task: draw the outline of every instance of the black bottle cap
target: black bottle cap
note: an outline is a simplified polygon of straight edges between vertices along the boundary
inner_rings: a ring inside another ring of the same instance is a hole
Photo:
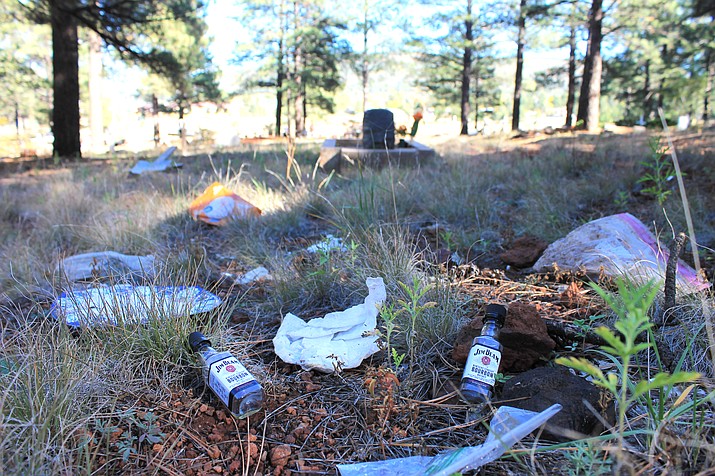
[[[210,341],[206,337],[205,335],[200,332],[192,332],[188,337],[189,346],[193,352],[197,352],[200,347],[204,344],[211,345]]]
[[[503,326],[507,312],[506,306],[499,304],[490,304],[487,306],[486,313],[484,319],[493,319],[499,326]]]

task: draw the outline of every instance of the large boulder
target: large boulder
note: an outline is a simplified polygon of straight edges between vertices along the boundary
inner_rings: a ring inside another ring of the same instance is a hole
[[[509,307],[504,326],[501,331],[499,339],[504,348],[502,354],[502,362],[500,366],[500,372],[520,372],[531,368],[538,362],[549,355],[556,345],[548,334],[545,322],[540,317],[535,307],[525,303],[511,303]],[[452,356],[456,362],[465,363],[475,336],[480,335],[483,324],[481,315],[468,323],[461,329],[454,347]]]

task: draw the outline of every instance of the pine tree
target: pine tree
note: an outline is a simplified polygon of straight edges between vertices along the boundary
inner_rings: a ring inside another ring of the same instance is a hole
[[[32,0],[25,3],[27,19],[39,23],[50,23],[52,30],[53,67],[53,104],[52,127],[54,138],[54,156],[70,159],[81,157],[80,132],[78,50],[78,27],[93,29],[101,37],[105,44],[115,49],[124,59],[145,65],[155,72],[171,77],[184,73],[183,66],[173,53],[164,48],[160,39],[164,37],[163,22],[156,20],[172,20],[188,24],[196,23],[203,6],[196,0],[117,0],[112,2],[77,0]],[[151,37],[156,41],[147,41]]]

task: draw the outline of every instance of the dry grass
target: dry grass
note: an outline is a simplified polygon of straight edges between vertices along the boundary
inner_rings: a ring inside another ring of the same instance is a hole
[[[504,268],[497,255],[515,238],[528,233],[552,241],[585,221],[627,210],[666,236],[685,228],[681,204],[672,196],[661,210],[651,198],[633,192],[649,150],[645,136],[565,136],[523,141],[459,139],[438,147],[443,156],[434,164],[417,169],[349,170],[323,184],[323,175],[311,176],[316,147],[298,145],[289,177],[283,147],[185,157],[183,170],[130,178],[126,173],[133,161],[114,159],[0,175],[0,313],[2,317],[0,456],[6,474],[110,474],[140,472],[162,474],[248,474],[279,474],[285,470],[331,474],[336,464],[424,454],[482,442],[487,431],[481,421],[466,423],[466,409],[453,392],[462,370],[449,356],[457,330],[485,301],[524,301],[538,305],[549,319],[570,321],[606,310],[591,293],[589,303],[570,309],[560,305],[560,281],[552,276],[507,275],[484,268]],[[210,315],[151,320],[147,325],[70,331],[48,315],[51,302],[67,285],[54,270],[59,259],[78,253],[109,250],[157,257],[160,269],[152,285],[199,285],[220,295],[226,304]],[[399,369],[384,351],[359,368],[336,375],[314,374],[280,362],[273,353],[271,341],[284,313],[315,317],[363,301],[368,276],[383,276],[392,305],[411,297],[402,284],[427,290],[421,304],[432,303],[413,321],[401,316],[392,345],[408,359]],[[633,470],[649,473],[688,471],[714,463],[712,408],[712,364],[704,320],[712,318],[712,295],[704,300],[678,299],[679,327],[662,331],[665,342],[684,357],[683,366],[706,374],[697,388],[668,397],[673,408],[692,405],[690,413],[674,413],[656,423],[637,405],[628,414],[630,428],[649,431],[630,437]],[[194,361],[185,344],[186,334],[198,328],[210,334],[216,346],[237,353],[267,390],[266,413],[250,421],[233,421],[203,390]],[[584,441],[544,451],[541,440],[529,438],[507,457],[486,467],[487,474],[595,474],[615,460],[612,434],[600,442]],[[715,187],[712,163],[715,133],[707,131],[700,135],[675,137],[700,244],[715,248],[715,221],[708,205]],[[192,221],[186,212],[189,202],[213,181],[220,181],[264,211],[261,217],[214,228]],[[221,273],[241,274],[260,264],[269,268],[274,281],[251,286],[221,285]],[[301,251],[329,233],[342,237],[349,251],[311,255]],[[434,260],[439,248],[448,248],[473,261],[472,265],[448,272]],[[290,466],[276,467],[269,452],[280,444],[291,447]],[[703,247],[700,258],[711,277],[715,254]],[[162,435],[157,447],[146,437],[153,431]]]

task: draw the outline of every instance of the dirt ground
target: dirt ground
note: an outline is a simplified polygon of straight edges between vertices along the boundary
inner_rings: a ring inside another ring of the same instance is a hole
[[[419,381],[411,380],[403,370],[394,371],[380,364],[386,361],[384,354],[379,353],[358,368],[337,374],[324,374],[283,363],[273,352],[272,340],[280,322],[260,322],[237,311],[231,318],[232,326],[248,329],[257,342],[253,357],[262,362],[267,371],[265,409],[245,420],[235,419],[211,392],[206,390],[198,374],[187,370],[183,386],[171,389],[174,396],[169,400],[154,400],[143,394],[139,399],[129,391],[117,411],[133,409],[140,419],[150,413],[157,417],[154,431],[164,434],[158,443],[145,437],[126,461],[119,457],[99,462],[105,465],[98,472],[106,474],[158,474],[200,476],[235,474],[255,475],[336,474],[336,465],[350,462],[373,461],[415,455],[433,455],[448,449],[481,444],[487,434],[484,419],[468,421],[467,408],[459,399],[456,392],[462,369],[446,356],[430,369],[422,369]],[[526,275],[514,270],[507,272],[498,255],[481,257],[479,263],[460,266],[444,266],[442,272],[467,300],[525,302],[537,308],[542,319],[568,323],[604,311],[602,302],[591,292],[584,292],[580,276]],[[556,452],[531,452],[532,445],[549,443],[532,435],[516,446],[508,457],[487,465],[478,474],[492,475],[565,474],[563,454]],[[5,184],[42,179],[43,175],[53,173],[58,169],[46,163],[5,161],[0,170],[0,181]],[[271,291],[271,282],[265,282],[248,288],[239,286],[218,288],[224,302],[239,297],[259,299]],[[710,157],[715,152],[713,132],[709,138],[698,134],[678,136],[675,146],[699,146],[700,153]],[[715,191],[714,173],[703,174],[696,170],[683,170],[700,188]],[[140,438],[143,434],[117,420],[109,442],[119,442],[128,431]],[[588,343],[569,354],[569,341],[554,335],[559,355],[582,355]],[[525,139],[520,145],[527,150],[538,150],[539,144],[533,139]],[[570,297],[565,293],[568,284],[576,282],[578,291]],[[712,278],[714,259],[704,262],[706,273]],[[431,398],[416,400],[412,395],[427,394]],[[231,269],[215,269],[218,274]]]

